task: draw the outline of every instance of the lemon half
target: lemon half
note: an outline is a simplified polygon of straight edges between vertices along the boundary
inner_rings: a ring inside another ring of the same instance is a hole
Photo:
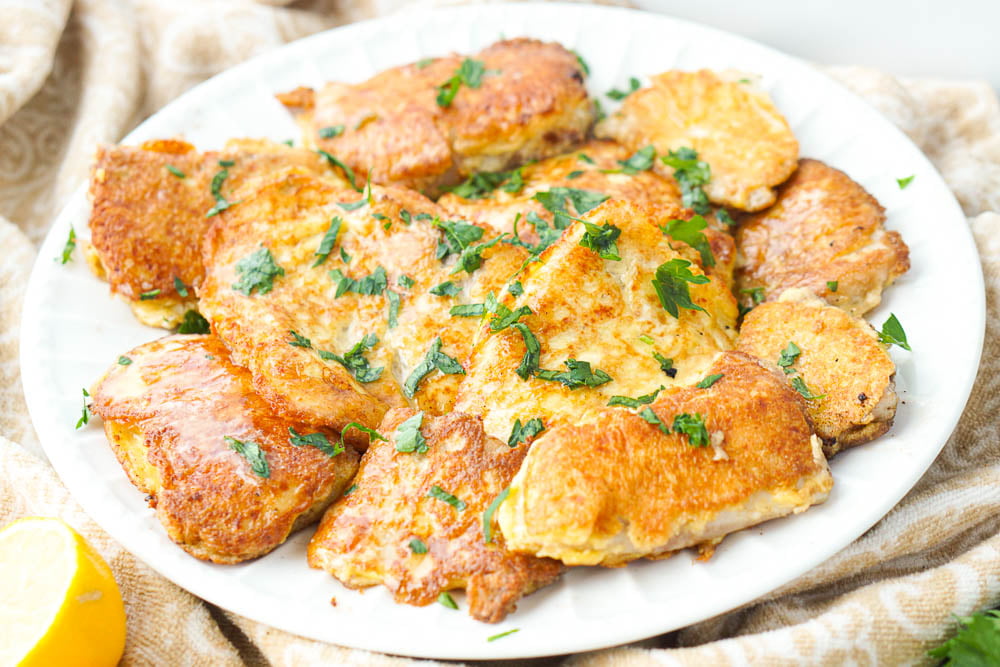
[[[125,612],[120,592],[107,563],[75,530],[56,518],[25,518],[13,522],[0,532],[0,665],[38,666],[115,665],[123,653],[126,633]]]

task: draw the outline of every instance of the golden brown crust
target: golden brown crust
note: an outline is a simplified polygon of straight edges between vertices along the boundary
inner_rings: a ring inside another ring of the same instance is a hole
[[[761,210],[774,201],[773,188],[786,180],[795,169],[798,156],[798,144],[787,123],[767,94],[749,84],[725,80],[709,69],[694,72],[668,71],[651,77],[651,86],[630,94],[620,109],[596,126],[597,137],[614,139],[634,150],[653,144],[661,156],[683,147],[694,148],[701,160],[710,164],[712,177],[705,190],[712,202],[749,211]],[[659,163],[657,168],[672,174],[671,169]]]
[[[437,87],[449,80],[464,60],[456,55],[390,69],[360,84],[330,83],[314,93],[301,89],[278,97],[298,115],[307,143],[328,150],[361,174],[369,172],[376,183],[405,185],[434,195],[440,187],[451,184],[476,171],[498,171],[529,160],[557,155],[585,138],[594,117],[575,55],[557,44],[521,38],[496,43],[472,57],[483,62],[487,71],[478,89],[462,86],[449,107],[437,105]],[[319,129],[342,126],[344,130],[338,137],[320,138]]]
[[[788,290],[779,302],[761,304],[745,316],[738,341],[737,349],[774,364],[791,341],[802,351],[792,366],[797,372],[786,375],[789,382],[796,377],[802,378],[811,393],[824,398],[806,401],[807,410],[824,445],[828,457],[843,448],[868,442],[888,431],[893,421],[897,400],[894,388],[895,365],[876,333],[868,323],[826,303],[804,290]]]
[[[214,336],[169,336],[133,349],[125,355],[132,363],[114,365],[92,390],[92,412],[103,418],[109,442],[134,485],[152,497],[150,501],[169,536],[193,556],[219,563],[234,563],[263,555],[281,544],[292,531],[315,519],[333,499],[340,496],[357,469],[358,456],[351,448],[332,458],[313,447],[290,445],[289,427],[302,434],[316,433],[316,428],[277,415],[252,391],[249,373],[231,363],[226,347]],[[228,446],[226,437],[257,443],[264,452],[271,472],[266,478],[253,473],[249,461]],[[332,443],[338,441],[334,432],[322,430]]]
[[[778,201],[766,211],[746,217],[739,226],[736,237],[738,253],[737,285],[743,292],[741,299],[750,306],[748,290],[761,287],[767,301],[776,301],[787,288],[806,288],[855,316],[861,316],[879,304],[882,290],[909,269],[909,251],[898,232],[884,230],[885,215],[882,206],[858,184],[842,172],[816,160],[803,159],[794,175],[779,191]],[[836,292],[830,288],[830,282],[836,282]]]
[[[687,435],[665,434],[628,408],[611,408],[572,424],[561,425],[543,434],[533,444],[497,516],[511,550],[562,559],[567,564],[617,565],[636,558],[665,556],[672,551],[711,540],[771,518],[802,511],[826,498],[833,482],[799,396],[775,373],[743,353],[733,351],[723,354],[709,372],[723,375],[708,389],[685,387],[666,390],[650,407],[668,429],[678,414],[702,414],[713,445],[693,447]]]
[[[228,174],[221,193],[234,202],[281,170],[300,170],[333,179],[338,179],[315,153],[264,141],[236,140],[220,152],[198,153],[192,145],[178,140],[155,140],[136,146],[99,146],[92,172],[90,195],[93,202],[90,223],[92,242],[100,268],[112,291],[127,300],[145,324],[170,328],[179,324],[186,310],[197,306],[195,295],[204,274],[200,251],[201,240],[213,220],[205,215],[216,203],[211,191],[212,178],[225,168]],[[179,278],[188,289],[189,297],[180,296],[173,279]],[[222,167],[219,160],[234,161],[234,166]],[[141,300],[142,293],[155,293],[152,298]],[[179,176],[168,170],[168,164],[184,176]]]
[[[683,243],[669,240],[657,227],[676,215],[676,210],[609,200],[583,218],[601,226],[606,222],[622,229],[617,242],[621,261],[604,260],[589,248],[578,245],[585,228],[577,222],[520,277],[524,292],[520,297],[502,294],[500,300],[512,310],[528,305],[533,313],[521,318],[541,344],[541,368],[564,371],[566,359],[583,360],[608,373],[614,380],[594,388],[571,390],[556,382],[535,378],[523,379],[515,373],[526,350],[522,335],[513,328],[491,334],[483,328],[455,406],[461,411],[483,416],[487,433],[506,440],[516,419],[540,418],[548,426],[579,419],[604,407],[612,395],[639,396],[671,384],[697,382],[718,353],[735,345],[737,305],[726,280],[709,270],[710,283],[690,286],[691,299],[708,312],[681,309],[676,319],[663,308],[651,282],[659,265],[673,259],[687,259],[694,274],[702,274],[699,254]],[[675,378],[665,374],[652,352],[674,359],[678,372]],[[644,342],[643,337],[651,337],[653,345]]]
[[[434,602],[442,591],[463,587],[468,591],[469,614],[480,621],[497,622],[514,610],[517,599],[555,580],[563,570],[557,562],[508,552],[494,521],[491,545],[484,542],[483,515],[489,505],[512,479],[525,455],[526,447],[510,448],[504,443],[486,436],[478,418],[456,413],[440,417],[424,416],[421,430],[428,448],[427,454],[397,452],[396,428],[417,412],[405,408],[389,412],[380,429],[390,442],[373,442],[362,459],[355,490],[328,511],[308,548],[310,565],[328,571],[349,587],[362,588],[381,583],[387,587],[397,601],[422,606]],[[461,510],[427,494],[434,485],[455,496],[467,505]],[[417,538],[427,546],[427,554],[415,554],[408,544]]]

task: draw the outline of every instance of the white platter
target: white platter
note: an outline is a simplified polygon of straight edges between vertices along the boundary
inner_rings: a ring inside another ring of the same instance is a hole
[[[87,202],[81,188],[55,222],[32,273],[25,304],[21,349],[23,380],[31,415],[48,457],[71,492],[91,516],[130,551],[177,584],[225,609],[293,633],[343,645],[405,655],[447,658],[513,658],[576,652],[628,642],[683,627],[749,602],[815,567],[862,534],[898,502],[936,457],[960,417],[977,370],[984,328],[984,294],[979,260],[966,221],[949,190],[928,161],[896,128],[857,98],[805,64],[744,39],[662,16],[615,8],[552,4],[475,5],[409,14],[347,26],[305,39],[233,68],[183,95],[130,134],[124,143],[181,135],[203,148],[220,147],[228,137],[297,138],[297,130],[272,93],[335,79],[358,82],[386,67],[452,51],[471,52],[501,37],[526,35],[559,41],[581,53],[591,65],[590,90],[595,96],[638,76],[673,68],[732,68],[758,73],[800,141],[803,153],[841,168],[866,187],[887,209],[889,227],[901,231],[911,250],[912,270],[893,287],[871,319],[879,327],[892,310],[906,327],[914,353],[893,349],[902,404],[891,434],[832,461],[836,484],[828,503],[798,515],[728,537],[708,563],[696,563],[688,552],[665,561],[636,563],[621,569],[576,568],[558,583],[523,600],[517,612],[497,626],[486,626],[437,604],[424,608],[396,605],[381,587],[359,595],[304,563],[308,529],[263,559],[233,567],[199,562],[171,543],[138,491],[132,487],[107,446],[99,420],[82,430],[73,430],[81,409],[81,387],[89,386],[123,351],[164,334],[137,324],[124,302],[110,298],[108,288],[88,271],[79,253],[66,267],[55,262],[71,225],[86,238]],[[491,643],[486,637],[513,628],[521,631]],[[914,174],[912,185],[901,191],[895,179]]]

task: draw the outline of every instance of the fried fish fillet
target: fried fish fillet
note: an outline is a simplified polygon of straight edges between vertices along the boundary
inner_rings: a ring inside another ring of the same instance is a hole
[[[506,440],[517,420],[541,419],[546,426],[579,420],[603,409],[612,395],[639,396],[670,385],[698,382],[718,352],[735,346],[737,305],[724,277],[700,267],[700,254],[684,243],[669,238],[656,227],[672,218],[675,211],[612,199],[587,214],[585,219],[596,225],[611,225],[621,230],[616,242],[619,261],[604,259],[581,242],[587,229],[577,221],[520,278],[524,292],[519,296],[504,294],[501,302],[512,311],[527,307],[531,312],[520,319],[540,345],[539,366],[546,371],[563,371],[564,381],[543,379],[537,374],[517,373],[528,351],[524,334],[512,326],[492,334],[486,324],[470,361],[467,377],[459,389],[456,410],[483,416],[486,432]],[[653,282],[658,267],[674,260],[692,263],[686,268],[700,284],[690,284],[690,299],[700,310],[679,307],[676,318],[659,301]],[[568,374],[583,377],[589,374],[577,362],[589,362],[590,385],[571,389]],[[599,370],[612,379],[595,385]],[[671,358],[675,366],[664,365]]]
[[[597,137],[614,139],[635,151],[651,143],[660,155],[684,147],[694,149],[700,159],[711,167],[711,180],[704,188],[711,202],[748,211],[762,210],[775,200],[774,187],[785,181],[795,170],[798,156],[798,143],[784,118],[767,95],[749,83],[726,80],[708,69],[694,72],[668,71],[651,77],[651,86],[631,93],[618,111],[610,115],[595,128]]]
[[[89,224],[93,252],[87,257],[96,273],[109,281],[112,291],[128,301],[139,320],[150,326],[169,328],[179,325],[186,311],[197,307],[196,291],[204,274],[200,253],[201,240],[212,220],[207,215],[218,204],[213,192],[213,179],[220,179],[219,193],[227,200],[235,203],[279,170],[298,170],[332,179],[339,179],[316,153],[265,141],[235,139],[223,151],[200,153],[190,144],[175,140],[156,140],[136,146],[99,146],[90,184],[92,210]]]
[[[618,565],[640,557],[660,557],[689,546],[716,541],[727,534],[770,519],[801,511],[826,499],[833,482],[819,443],[804,411],[801,398],[777,374],[741,352],[724,352],[709,371],[722,376],[708,388],[686,387],[668,389],[641,415],[628,408],[610,408],[544,432],[533,444],[496,515],[510,550],[559,559],[570,565]],[[679,415],[703,417],[705,445],[694,435],[676,433],[674,426]]]
[[[559,45],[525,38],[500,41],[469,58],[453,55],[386,70],[361,84],[329,83],[317,91],[303,88],[278,97],[297,116],[307,143],[328,151],[359,173],[370,173],[375,183],[403,185],[433,194],[440,188],[478,171],[500,171],[522,163],[560,154],[585,138],[595,117],[576,55]],[[457,87],[450,102],[441,96],[451,81]]]
[[[332,457],[313,446],[295,446],[290,439],[290,429],[336,446],[338,438],[330,431],[316,429],[278,415],[252,391],[249,372],[232,364],[227,350],[216,337],[173,335],[139,346],[126,354],[93,388],[91,411],[102,417],[109,443],[133,484],[147,495],[169,537],[195,557],[219,563],[235,563],[260,556],[279,546],[291,533],[319,519],[332,500],[340,497],[357,469],[358,455],[351,447]],[[235,440],[245,444],[249,452],[243,456],[232,448]]]
[[[769,209],[744,218],[737,231],[737,284],[747,305],[751,305],[752,291],[762,289],[764,300],[775,301],[787,288],[805,287],[855,316],[860,316],[880,304],[882,290],[909,269],[909,250],[897,231],[886,231],[884,209],[872,196],[844,173],[817,160],[803,159],[793,177],[780,188],[777,202]]]
[[[894,380],[896,368],[886,348],[868,323],[828,304],[804,288],[786,290],[778,301],[759,305],[745,316],[736,348],[753,356],[773,362],[782,360],[789,383],[799,377],[810,393],[821,397],[806,402],[807,410],[823,443],[827,457],[843,449],[870,441],[887,432],[892,425],[898,400]]]
[[[526,447],[513,448],[484,434],[480,420],[457,412],[439,417],[424,416],[420,428],[427,452],[401,452],[400,425],[419,414],[411,409],[391,410],[380,428],[389,442],[373,442],[363,456],[354,491],[328,511],[308,547],[309,565],[327,571],[350,588],[363,588],[381,583],[390,590],[397,602],[419,605],[431,604],[444,591],[459,588],[467,589],[470,615],[479,621],[498,622],[515,609],[516,600],[554,581],[564,568],[556,561],[507,552],[503,538],[491,520],[491,542],[485,542],[484,513],[510,481],[524,458]]]
[[[454,274],[456,254],[438,258],[444,235],[434,224],[441,209],[416,192],[393,186],[375,186],[363,195],[337,188],[305,174],[292,174],[265,186],[213,226],[204,246],[206,275],[200,294],[201,308],[215,332],[231,350],[234,361],[252,371],[255,390],[282,413],[307,422],[342,429],[352,421],[375,429],[387,408],[414,404],[435,414],[449,412],[463,371],[434,362],[409,396],[402,392],[408,379],[428,356],[433,363],[442,353],[463,364],[472,346],[477,320],[450,316],[452,305],[484,298],[488,290],[498,291],[524,258],[523,249],[494,245],[482,253],[482,265],[472,274]],[[448,281],[456,296],[429,290]],[[349,436],[362,446],[368,438],[353,431]]]

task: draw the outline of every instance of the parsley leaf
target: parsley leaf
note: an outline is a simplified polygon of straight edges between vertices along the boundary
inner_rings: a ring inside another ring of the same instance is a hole
[[[648,423],[655,425],[659,430],[665,434],[669,434],[670,430],[662,421],[656,413],[650,407],[646,407],[637,414]]]
[[[329,227],[325,233],[317,250],[314,254],[317,258],[312,266],[317,267],[324,263],[331,252],[335,244],[343,221],[339,216],[334,216],[331,220]]]
[[[451,316],[462,317],[482,317],[485,313],[485,308],[484,304],[464,304],[451,307],[449,313]]]
[[[507,234],[502,234],[491,241],[466,247],[461,253],[452,274],[458,273],[465,270],[469,275],[481,267],[483,260],[482,255],[484,251],[494,246],[498,243],[506,238]]]
[[[660,391],[664,390],[665,386],[661,386],[656,390],[649,394],[633,398],[625,396],[612,396],[607,405],[612,407],[616,406],[620,406],[632,408],[637,408],[642,405],[647,405],[653,402]]]
[[[784,370],[787,375],[795,372],[792,366],[797,360],[802,350],[793,342],[790,341],[786,347],[781,351],[779,359],[777,361],[777,365]]]
[[[890,314],[889,318],[883,325],[882,331],[878,333],[880,342],[888,346],[895,344],[909,351],[912,351],[910,345],[908,344],[906,334],[902,326],[894,314]]]
[[[419,555],[426,554],[428,551],[428,547],[423,541],[418,538],[414,538],[410,540],[408,545],[412,553]]]
[[[140,301],[155,300],[161,293],[161,289],[157,288],[140,294]]]
[[[837,292],[839,284],[839,281],[827,281],[826,284],[827,287],[830,292]]]
[[[622,166],[621,173],[629,175],[634,175],[642,171],[649,170],[653,165],[656,155],[656,151],[654,145],[648,145],[640,149],[626,160],[617,162]]]
[[[355,280],[347,277],[338,269],[331,270],[328,275],[337,283],[335,298],[338,298],[347,292],[353,292],[362,295],[380,295],[385,291],[388,285],[388,279],[386,271],[382,266],[378,266],[374,272],[359,280]]]
[[[232,285],[233,289],[247,296],[251,296],[256,288],[258,295],[267,294],[273,289],[274,278],[285,275],[284,269],[277,265],[271,251],[265,247],[261,247],[257,251],[238,261],[236,265],[236,271],[240,279]]]
[[[580,67],[582,73],[586,76],[590,76],[590,69],[587,63],[580,54],[576,51],[571,49],[570,52],[575,56]]]
[[[916,175],[909,175],[911,176],[896,179],[898,186],[900,190],[905,189],[914,179]]]
[[[229,202],[221,193],[221,188],[228,175],[228,169],[225,168],[215,174],[210,185],[211,193],[217,203],[205,214],[208,219],[226,210],[230,207],[241,202]],[[224,162],[227,162],[230,167],[233,163],[230,161],[220,161],[219,164],[225,166]]]
[[[523,286],[520,281],[515,281],[509,285],[508,290],[510,294],[516,297],[522,295],[524,291]]]
[[[616,240],[621,235],[621,229],[606,222],[603,227],[581,220],[586,229],[578,245],[591,249],[602,258],[607,260],[620,261]]]
[[[579,170],[574,170],[567,174],[566,178],[569,179],[574,179],[578,178],[584,174],[586,172]]]
[[[249,463],[253,472],[260,477],[265,478],[270,478],[270,467],[266,458],[265,452],[260,448],[258,444],[252,441],[241,441],[229,436],[224,436],[224,440],[228,443],[230,448],[245,458]]]
[[[430,293],[437,296],[454,296],[461,292],[461,288],[453,283],[452,281],[446,281],[433,287],[429,291]]]
[[[63,266],[72,258],[72,254],[76,246],[76,236],[75,231],[72,226],[71,226],[66,243],[65,244],[60,258],[60,262]]]
[[[683,147],[675,151],[669,151],[667,155],[660,158],[663,163],[674,168],[674,177],[681,188],[683,205],[692,209],[700,215],[706,215],[711,211],[708,198],[702,187],[711,181],[711,171],[709,165],[703,161],[699,161],[697,152],[690,148]]]
[[[82,388],[83,402],[82,410],[80,419],[77,422],[75,428],[78,429],[89,423],[90,414],[87,399],[90,395],[86,388]]]
[[[387,324],[390,329],[395,328],[398,324],[398,316],[401,303],[401,299],[400,294],[388,288],[385,293],[389,305],[388,309]]]
[[[718,221],[730,227],[733,227],[737,225],[737,223],[731,216],[727,210],[723,208],[716,209],[716,217]]]
[[[489,324],[491,331],[498,332],[510,327],[522,317],[532,314],[531,308],[527,306],[522,306],[513,311],[502,303],[495,303],[490,310],[494,315]]]
[[[566,207],[566,201],[569,200],[578,215],[582,215],[597,207],[610,197],[600,192],[582,189],[559,187],[549,189],[551,190],[536,193],[533,198],[554,215],[553,223],[556,229],[563,230],[571,224],[571,217]]]
[[[398,279],[397,282],[399,286],[408,289],[413,287],[416,283],[413,279],[403,273]]]
[[[483,527],[484,543],[492,543],[492,520],[495,513],[501,504],[505,501],[509,494],[509,487],[503,489],[492,501],[483,514]]]
[[[338,202],[337,205],[342,209],[346,211],[354,211],[366,205],[371,205],[374,201],[371,188],[371,174],[369,170],[368,178],[364,189],[355,188],[358,192],[362,192],[362,196],[359,200],[352,202]]]
[[[175,276],[173,282],[175,289],[180,297],[185,298],[189,297],[189,291],[187,287],[184,283],[179,277]]]
[[[457,604],[449,593],[443,590],[439,595],[437,599],[438,603],[450,609],[457,610],[458,606]]]
[[[605,93],[607,97],[613,100],[619,101],[624,99],[641,87],[641,84],[638,78],[634,77],[630,77],[629,82],[629,90],[625,91],[621,91],[617,89],[613,89]]]
[[[540,344],[537,339],[525,323],[515,322],[512,326],[521,334],[526,350],[518,367],[515,371],[519,377],[526,380],[540,368]]]
[[[371,368],[370,363],[364,355],[378,343],[379,339],[374,333],[368,333],[345,354],[341,356],[322,350],[317,351],[322,359],[336,361],[346,368],[355,378],[359,383],[369,383],[378,380],[382,375],[384,367]]]
[[[462,84],[477,90],[481,85],[482,79],[486,71],[484,62],[469,58],[465,58],[459,67],[455,71],[452,77],[436,88],[437,92],[436,101],[438,105],[445,108],[450,107]]]
[[[532,418],[522,425],[521,421],[518,417],[515,422],[507,443],[512,448],[521,443],[526,443],[528,439],[533,438],[546,429],[540,418]]]
[[[588,164],[594,165],[595,163],[593,159],[587,154],[581,152],[577,154],[577,159],[584,162]]]
[[[210,326],[207,320],[196,310],[190,309],[185,312],[183,320],[178,329],[178,334],[206,334],[210,332]]]
[[[352,429],[360,431],[367,434],[371,443],[377,440],[387,442],[387,438],[378,432],[357,422],[349,422],[341,431],[340,440],[339,444],[341,448],[345,448],[345,436],[348,431]]]
[[[697,447],[704,447],[709,445],[709,435],[702,415],[696,413],[693,415],[686,413],[675,415],[672,426],[673,433],[688,435],[689,445]]]
[[[323,158],[333,167],[339,167],[344,173],[352,189],[358,192],[362,192],[362,188],[357,185],[355,173],[349,166],[327,151],[321,149],[316,151]]]
[[[417,365],[404,383],[403,392],[409,398],[413,398],[421,381],[435,369],[444,374],[465,374],[465,370],[457,360],[441,352],[442,340],[438,336],[432,343],[423,360]]]
[[[568,359],[564,363],[567,367],[568,371],[538,370],[535,374],[539,379],[558,382],[572,390],[582,387],[596,387],[611,381],[611,376],[601,369],[592,370],[590,362]]]
[[[688,283],[697,284],[706,284],[710,280],[706,276],[693,274],[689,269],[691,262],[679,258],[675,258],[661,265],[657,269],[652,283],[664,309],[676,318],[679,318],[679,307],[705,312],[704,309],[691,301]]]
[[[129,365],[133,363],[133,360],[128,357],[124,356],[120,356],[117,363],[120,365],[125,366]]]
[[[344,124],[324,127],[319,129],[318,132],[319,138],[328,139],[334,138],[342,134],[345,128]]]
[[[793,388],[807,400],[816,400],[825,398],[826,394],[816,395],[812,394],[811,390],[809,390],[801,376],[795,376],[791,381]]]
[[[666,225],[660,226],[661,231],[666,235],[691,247],[699,252],[703,266],[710,267],[715,266],[716,262],[709,242],[706,235],[701,231],[707,228],[707,221],[700,215],[696,214],[689,220],[682,220],[678,219],[670,220]]]
[[[695,385],[697,388],[706,389],[712,387],[717,381],[723,377],[723,374],[710,374],[702,380]]]
[[[171,174],[180,179],[186,178],[186,174],[182,171],[176,167],[170,164],[166,164],[165,167]]]
[[[418,411],[417,413],[400,423],[396,431],[396,442],[395,447],[396,451],[404,453],[427,453],[429,449],[425,438],[421,432],[422,423],[424,416],[424,412]]]
[[[515,193],[519,192],[523,187],[522,167],[513,170],[497,172],[478,172],[473,174],[460,184],[449,189],[453,194],[466,199],[482,199],[490,196],[499,187],[506,192]]]
[[[331,444],[326,436],[321,433],[315,433],[306,435],[298,434],[294,428],[289,427],[290,440],[290,444],[294,446],[311,446],[319,450],[323,453],[332,458],[344,452],[345,448],[342,440],[335,444]]]
[[[1000,610],[990,610],[974,614],[969,617],[958,617],[959,627],[956,635],[939,646],[927,652],[928,656],[945,660],[944,666],[965,667],[996,665],[1000,659]]]
[[[312,344],[309,338],[304,337],[293,330],[290,330],[289,333],[292,336],[293,340],[288,342],[289,344],[296,347],[307,348],[312,348]]]
[[[459,511],[463,511],[467,507],[466,503],[455,496],[436,485],[432,485],[427,495],[430,497],[440,500],[454,507]]]
[[[671,358],[667,358],[655,350],[652,355],[660,365],[661,370],[670,378],[675,378],[677,374],[677,369],[673,367],[673,361]]]
[[[434,220],[433,226],[443,231],[443,240],[438,243],[436,258],[442,260],[451,254],[460,254],[471,244],[481,239],[484,233],[483,229],[475,225],[460,220],[450,221]]]

